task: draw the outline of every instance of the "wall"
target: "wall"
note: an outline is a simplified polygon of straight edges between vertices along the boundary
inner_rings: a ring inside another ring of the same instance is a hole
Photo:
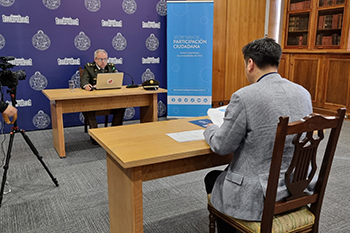
[[[83,0],[79,1],[45,0],[30,1],[26,0],[0,0],[0,14],[3,18],[0,22],[0,56],[14,56],[15,60],[10,62],[16,65],[11,71],[22,69],[26,72],[27,76],[25,80],[19,80],[17,88],[18,126],[23,129],[27,130],[46,129],[51,128],[51,114],[48,100],[42,93],[42,89],[68,88],[68,80],[74,79],[77,85],[79,84],[79,66],[83,67],[85,63],[93,61],[93,52],[99,48],[104,48],[109,54],[110,62],[115,63],[118,70],[129,73],[138,85],[148,78],[154,78],[160,81],[161,87],[166,87],[166,0]],[[64,126],[70,126],[81,125],[83,121],[82,114],[78,113],[64,114]],[[166,95],[160,95],[159,110],[159,116],[166,116]],[[139,108],[134,109],[127,109],[126,119],[139,119]],[[4,100],[9,101],[8,87],[4,86],[2,90]],[[131,84],[131,79],[127,74],[124,78],[124,84]],[[3,74],[0,81],[4,81]],[[7,125],[5,131],[9,129]]]
[[[212,99],[214,107],[228,103],[233,92],[249,84],[248,83],[245,76],[243,55],[241,51],[243,46],[256,39],[264,37],[266,0],[257,1],[257,0],[236,1],[230,0],[214,0],[214,27],[213,50],[213,93]]]

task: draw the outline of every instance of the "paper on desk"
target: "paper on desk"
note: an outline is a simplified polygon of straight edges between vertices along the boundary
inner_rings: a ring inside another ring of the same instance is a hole
[[[221,126],[223,122],[223,120],[227,106],[226,104],[225,106],[224,106],[217,108],[212,108],[208,109],[207,114],[211,120],[215,125]]]
[[[183,131],[184,132],[173,133],[169,133],[165,134],[167,135],[175,140],[179,142],[183,142],[199,140],[203,140],[204,138],[203,134],[204,130],[202,128],[201,130]]]

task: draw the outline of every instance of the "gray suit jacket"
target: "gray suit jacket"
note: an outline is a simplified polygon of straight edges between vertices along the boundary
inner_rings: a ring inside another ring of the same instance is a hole
[[[271,73],[264,77],[258,82],[245,87],[239,90],[233,94],[225,112],[224,122],[221,127],[214,125],[209,126],[204,133],[205,139],[210,146],[212,151],[220,155],[225,155],[230,153],[234,153],[234,158],[226,169],[217,179],[214,186],[211,197],[211,201],[214,207],[220,211],[230,216],[240,219],[259,221],[261,220],[269,170],[277,124],[280,116],[290,116],[290,122],[299,120],[312,112],[312,104],[309,92],[301,86],[281,77],[278,73]],[[286,170],[291,160],[293,153],[293,149],[291,141],[291,136],[286,141],[286,145],[281,169]],[[280,176],[279,188],[277,198],[279,200],[284,197],[288,196],[284,180],[284,172]]]

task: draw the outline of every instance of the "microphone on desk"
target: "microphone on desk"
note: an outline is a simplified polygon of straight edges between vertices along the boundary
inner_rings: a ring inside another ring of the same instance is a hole
[[[132,83],[132,84],[127,85],[126,88],[135,88],[139,87],[139,85],[134,83],[134,79],[133,78],[130,74],[120,70],[118,71],[121,72],[125,74],[126,74],[131,77]]]

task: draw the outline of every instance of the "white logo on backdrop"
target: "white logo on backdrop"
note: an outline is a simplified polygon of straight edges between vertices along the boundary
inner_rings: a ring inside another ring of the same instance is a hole
[[[32,60],[31,58],[27,59],[21,58],[15,58],[15,60],[12,60],[8,62],[16,66],[32,66],[33,64],[32,65]]]
[[[98,11],[101,7],[101,1],[99,0],[85,0],[85,6],[89,11],[94,12]]]
[[[6,42],[5,38],[0,34],[0,50],[5,46]]]
[[[165,104],[161,101],[159,101],[158,104],[158,116],[163,116],[166,112],[166,108]]]
[[[39,30],[32,38],[32,43],[34,47],[38,50],[39,50],[43,51],[49,48],[51,44],[50,38],[41,30]]]
[[[119,64],[123,64],[123,58],[109,57],[108,59],[108,63]]]
[[[118,34],[112,39],[112,45],[115,50],[120,51],[124,50],[127,46],[127,41],[125,37],[122,37],[124,36],[120,33],[116,33]]]
[[[118,20],[113,19],[115,20],[107,19],[109,20],[101,20],[102,27],[122,27],[122,20],[116,21]]]
[[[129,120],[133,118],[135,115],[135,111],[134,107],[128,107],[130,108],[126,108],[125,112],[124,117],[125,120]]]
[[[142,28],[151,28],[160,29],[161,27],[161,23],[159,22],[157,23],[153,21],[150,21],[146,22],[142,21]]]
[[[66,58],[62,59],[58,58],[57,61],[58,65],[80,65],[80,58],[75,59],[73,58]]]
[[[159,46],[159,41],[154,34],[151,34],[146,40],[146,45],[147,49],[149,49],[151,51],[155,51]]]
[[[50,117],[41,110],[39,110],[39,112],[34,116],[32,121],[34,126],[39,129],[43,129],[47,127],[50,123]]]
[[[132,14],[136,12],[137,8],[137,2],[136,4],[135,0],[123,0],[122,5],[122,7],[125,13],[130,14]]]
[[[32,89],[38,91],[40,91],[46,88],[48,84],[47,78],[38,71],[36,71],[34,75],[29,79],[29,83]]]
[[[61,2],[61,0],[44,0],[42,1],[45,7],[51,10],[55,10],[60,6]]]
[[[60,18],[56,17],[55,20],[56,25],[66,25],[79,26],[79,19],[77,18],[73,19],[70,17],[64,17]]]
[[[75,81],[74,82],[75,88],[79,88],[80,86],[80,76],[79,71],[78,69],[75,73],[75,74],[72,75],[71,80]]]
[[[10,16],[2,15],[2,21],[5,23],[24,23],[29,24],[29,16],[22,16],[18,14],[19,15],[15,15],[11,14]]]
[[[155,79],[155,76],[153,72],[148,68],[146,70],[142,75],[142,82],[144,82],[150,79]]]
[[[149,57],[145,58],[142,58],[142,64],[159,64],[160,62],[160,57],[154,58],[156,57]]]
[[[17,100],[16,99],[16,103],[15,107],[28,107],[32,106],[32,100],[30,99],[27,100],[21,99]],[[12,102],[11,102],[7,100],[8,101],[5,101],[7,104],[12,105]]]
[[[88,36],[86,36],[84,32],[80,32],[79,35],[76,36],[74,40],[74,44],[76,48],[82,51],[85,51],[90,48],[91,44],[91,42]]]
[[[0,5],[4,7],[8,7],[14,4],[15,0],[0,0]]]
[[[167,14],[167,4],[166,0],[161,0],[157,3],[156,7],[157,13],[161,16],[166,16]]]

